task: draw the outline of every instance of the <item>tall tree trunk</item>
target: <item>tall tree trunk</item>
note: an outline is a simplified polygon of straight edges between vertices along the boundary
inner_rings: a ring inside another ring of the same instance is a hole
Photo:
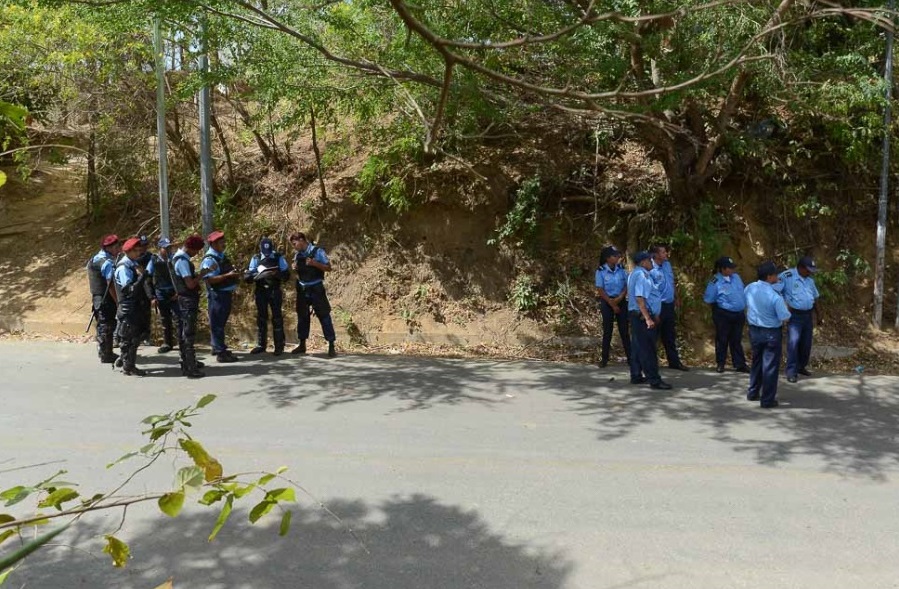
[[[239,115],[246,128],[251,132],[260,150],[265,161],[277,169],[276,164],[277,159],[270,148],[265,138],[256,130],[251,117],[247,109],[239,100],[225,97]]]
[[[211,103],[211,124],[216,133],[222,148],[225,159],[229,186],[233,188],[236,184],[234,173],[233,163],[231,153],[225,135],[220,126],[216,115],[214,95],[213,93]]]
[[[323,169],[321,161],[321,156],[318,144],[317,137],[316,123],[314,107],[310,106],[311,127],[312,135],[312,144],[316,162],[317,174],[320,185],[321,197],[322,202],[328,202],[326,187],[323,177]]]
[[[88,143],[87,156],[87,175],[86,198],[86,205],[88,218],[92,221],[96,220],[99,210],[99,186],[96,171],[96,131],[91,127]]]

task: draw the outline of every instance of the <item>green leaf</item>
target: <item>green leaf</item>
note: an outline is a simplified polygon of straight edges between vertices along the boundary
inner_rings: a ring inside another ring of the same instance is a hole
[[[18,562],[22,560],[68,528],[70,524],[66,524],[60,528],[41,536],[0,560],[0,571],[4,571]]]
[[[106,465],[107,469],[111,468],[118,464],[138,455],[138,452],[130,452],[120,457],[114,461]]]
[[[50,493],[47,497],[38,503],[38,508],[50,507],[54,507],[58,510],[61,510],[61,504],[75,499],[79,496],[78,492],[70,488],[59,488]]]
[[[282,474],[288,470],[288,467],[286,466],[281,466],[276,470],[276,474],[280,475],[281,474]]]
[[[8,577],[15,569],[9,569],[4,572],[0,573],[0,585],[4,584]],[[2,186],[2,182],[0,182],[0,186]],[[1,175],[3,173],[1,172],[0,172]]]
[[[269,491],[266,495],[266,499],[278,502],[294,502],[296,501],[294,488],[281,488]]]
[[[202,486],[204,478],[204,473],[202,469],[196,466],[190,466],[179,469],[176,475],[175,486],[176,489],[181,489],[188,488],[193,490],[197,490]]]
[[[170,432],[174,427],[170,424],[163,426],[150,430],[150,438],[153,442],[157,440],[166,434]]]
[[[249,520],[251,523],[255,523],[262,517],[271,511],[277,502],[265,499],[253,507],[249,515]]]
[[[158,501],[159,508],[162,512],[171,517],[176,517],[180,512],[183,506],[185,498],[185,495],[183,491],[177,491],[179,492],[168,493],[162,496]]]
[[[5,500],[6,501],[5,506],[10,506],[14,505],[22,501],[37,489],[33,487],[15,486],[0,493],[0,499]]]
[[[233,502],[233,496],[228,496],[221,510],[215,525],[208,538],[208,542],[212,542],[218,534],[231,515]]]
[[[200,409],[208,405],[216,399],[216,395],[212,394],[207,394],[201,398],[198,402],[196,406],[197,409]]]
[[[263,486],[275,478],[276,475],[270,473],[263,476],[257,481],[257,485],[262,486]]]
[[[206,492],[203,496],[198,502],[203,505],[211,505],[217,502],[222,499],[227,492],[221,489],[214,489]]]
[[[207,482],[219,479],[223,472],[222,465],[214,458],[207,453],[200,443],[194,440],[185,440],[183,439],[178,442],[193,460],[196,465],[204,470],[204,477]]]
[[[154,425],[159,422],[169,419],[171,417],[168,415],[152,415],[143,419],[141,422],[142,423],[150,425]]]
[[[15,529],[10,529],[3,532],[0,532],[0,545],[4,541],[10,537],[14,536],[17,532],[17,530]]]
[[[292,517],[292,510],[287,510],[282,516],[281,522],[279,530],[279,536],[285,536],[289,531],[291,521]]]
[[[0,187],[1,187],[5,184],[7,180],[7,176],[4,172],[0,171]],[[2,583],[3,579],[3,578],[0,578],[0,583]],[[4,577],[8,574],[9,573],[4,573]]]
[[[127,544],[111,535],[106,535],[107,545],[103,548],[103,552],[109,554],[113,560],[113,566],[117,568],[121,568],[125,566],[130,556],[130,550]]]
[[[14,521],[17,519],[15,517],[9,514],[0,514],[0,524],[8,523],[9,522]]]
[[[254,484],[250,484],[244,487],[239,487],[234,490],[235,497],[239,499],[246,495],[258,487]]]
[[[152,450],[155,446],[155,444],[151,443],[145,445],[139,449],[139,453],[142,454],[146,454]]]

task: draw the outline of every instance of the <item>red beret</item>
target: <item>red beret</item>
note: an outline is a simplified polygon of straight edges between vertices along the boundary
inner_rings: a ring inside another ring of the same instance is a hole
[[[119,239],[117,235],[111,234],[104,237],[101,242],[102,247],[108,247],[118,243]]]
[[[217,230],[210,233],[207,237],[207,243],[213,243],[216,241],[225,237],[225,234],[221,231]]]
[[[183,244],[185,248],[190,249],[199,250],[203,248],[204,244],[203,240],[201,236],[194,234],[196,235],[192,235],[185,240]]]
[[[126,252],[129,251],[140,244],[140,239],[137,237],[132,237],[125,241],[122,249]]]

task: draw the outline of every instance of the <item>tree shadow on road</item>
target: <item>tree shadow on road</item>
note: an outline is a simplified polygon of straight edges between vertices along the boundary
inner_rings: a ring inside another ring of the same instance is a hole
[[[502,382],[495,380],[492,368],[496,363],[431,358],[364,356],[343,356],[333,360],[314,356],[299,356],[291,360],[265,359],[253,364],[248,363],[234,364],[229,370],[254,375],[253,390],[243,393],[248,396],[262,394],[278,407],[286,407],[310,398],[318,401],[318,410],[326,410],[345,403],[376,400],[388,396],[401,404],[397,411],[426,409],[438,405],[455,405],[465,403],[475,403],[489,406],[503,401],[506,388]]]
[[[453,589],[473,587],[496,589],[561,589],[573,566],[563,555],[511,541],[491,529],[476,511],[441,503],[429,496],[395,497],[374,506],[358,500],[330,500],[327,507],[340,517],[341,522],[320,510],[296,509],[289,536],[278,537],[277,517],[253,527],[245,521],[246,513],[236,511],[214,543],[205,541],[215,523],[216,513],[184,514],[173,521],[158,515],[151,524],[135,525],[120,537],[134,536],[129,542],[134,557],[125,570],[114,570],[98,548],[92,554],[57,546],[33,557],[9,581],[35,589],[57,589],[61,587],[106,587],[147,589],[174,577],[174,587],[231,588],[289,588],[342,589],[352,587],[371,589]],[[118,526],[118,519],[110,518],[109,529],[101,528],[96,521],[78,524],[61,539],[68,546],[83,546]]]
[[[722,375],[700,372],[676,374],[663,370],[663,377],[676,386],[671,392],[656,391],[644,386],[595,387],[597,375],[585,369],[549,366],[540,372],[546,388],[557,388],[578,414],[590,418],[599,440],[612,440],[629,436],[637,430],[665,420],[694,423],[703,435],[731,446],[736,452],[749,453],[758,464],[774,466],[804,456],[822,460],[826,472],[883,480],[888,469],[899,466],[899,441],[896,434],[899,421],[899,387],[885,377],[866,378],[861,376],[803,379],[797,384],[786,383],[782,378],[778,391],[780,408],[768,411],[745,399],[749,376],[730,373]]]

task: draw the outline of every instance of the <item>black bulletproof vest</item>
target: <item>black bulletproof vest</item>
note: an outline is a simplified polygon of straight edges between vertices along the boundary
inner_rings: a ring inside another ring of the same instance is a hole
[[[154,285],[157,290],[170,290],[174,289],[172,274],[167,261],[157,254],[153,254],[153,268],[154,266],[153,275]]]
[[[103,276],[101,272],[102,265],[105,263],[105,259],[101,259],[98,263],[94,263],[94,256],[87,263],[86,268],[88,276],[90,292],[91,292],[92,296],[105,296],[108,286],[107,280]]]
[[[118,302],[118,306],[120,314],[131,314],[137,309],[143,296],[143,288],[127,288],[119,285],[117,281],[114,281]],[[139,277],[136,271],[132,268],[133,277],[127,286],[132,286],[138,281]],[[125,266],[128,258],[124,256],[116,265],[116,269]]]
[[[298,281],[304,283],[312,282],[324,279],[324,271],[316,267],[312,266],[306,264],[306,258],[314,258],[315,255],[319,248],[314,245],[312,249],[307,255],[305,252],[295,252],[294,261],[298,268]]]
[[[269,288],[279,286],[281,282],[281,273],[280,266],[281,254],[277,252],[273,252],[271,255],[263,257],[258,254],[258,264],[270,270],[275,268],[275,272],[267,273],[266,277],[255,282],[258,287],[261,284]]]
[[[234,270],[234,266],[231,262],[227,255],[223,253],[220,260],[211,254],[207,253],[204,257],[204,259],[211,258],[216,262],[219,268],[217,275],[221,275],[226,274]],[[207,288],[210,288],[215,291],[219,291],[234,284],[234,281],[228,280],[214,286],[207,282]]]
[[[181,259],[187,260],[190,270],[191,277],[196,277],[195,268],[188,255],[184,252],[178,251],[169,261],[168,266],[172,283],[179,297],[198,299],[200,290],[199,285],[195,289],[190,289],[182,277],[178,275],[174,268],[177,261]]]

